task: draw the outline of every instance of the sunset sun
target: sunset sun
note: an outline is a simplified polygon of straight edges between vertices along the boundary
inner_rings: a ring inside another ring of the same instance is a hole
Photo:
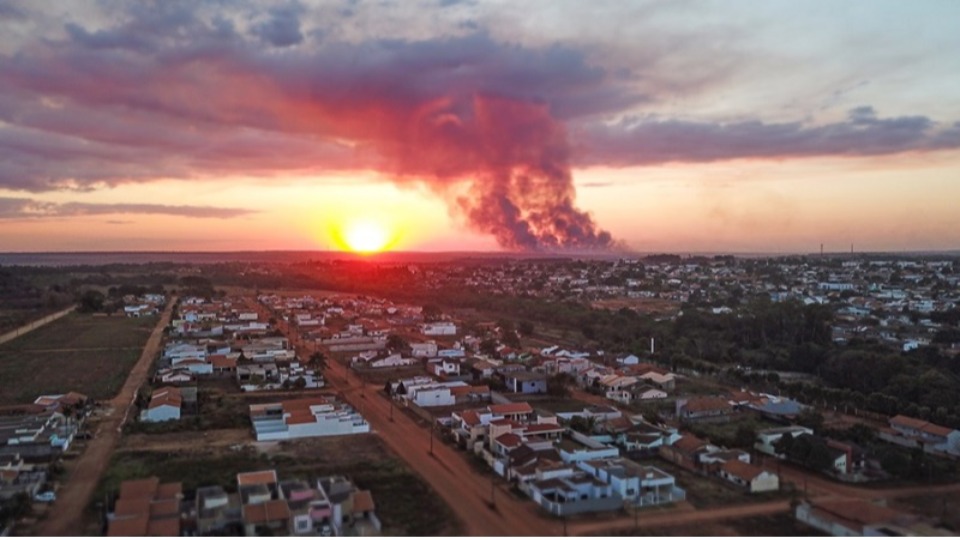
[[[340,235],[342,240],[343,247],[348,250],[360,253],[370,253],[379,252],[387,249],[392,240],[391,235],[387,228],[380,223],[368,220],[356,220],[345,225]]]

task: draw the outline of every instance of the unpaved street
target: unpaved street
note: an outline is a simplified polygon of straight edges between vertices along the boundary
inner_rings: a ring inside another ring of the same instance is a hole
[[[48,511],[37,531],[40,536],[62,536],[82,534],[81,526],[82,516],[121,436],[121,428],[128,414],[133,414],[133,401],[137,390],[147,379],[154,359],[159,349],[164,329],[170,322],[173,307],[177,300],[174,296],[169,302],[145,345],[138,361],[134,366],[119,393],[109,402],[94,436],[83,453],[73,465],[72,473],[57,496],[57,500]]]

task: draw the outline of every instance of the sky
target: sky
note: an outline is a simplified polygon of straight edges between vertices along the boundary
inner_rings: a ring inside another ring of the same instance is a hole
[[[411,251],[682,252],[778,253],[827,251],[960,250],[960,31],[960,3],[953,1],[544,1],[394,0],[295,2],[0,0],[0,251],[194,251],[338,249],[357,224],[382,229],[386,248]]]

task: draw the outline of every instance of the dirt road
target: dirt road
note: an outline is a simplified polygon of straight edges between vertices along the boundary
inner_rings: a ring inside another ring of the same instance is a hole
[[[635,522],[638,529],[659,527],[659,528],[757,516],[774,514],[790,510],[790,502],[786,500],[776,501],[710,509],[672,511],[663,513],[641,512],[637,518],[629,517],[585,523],[569,523],[567,529],[568,534],[596,536],[614,531],[634,528]]]
[[[960,483],[932,485],[918,485],[892,488],[886,487],[875,487],[868,484],[849,484],[838,482],[790,464],[782,462],[778,464],[776,460],[770,457],[760,456],[760,464],[769,470],[777,472],[781,477],[794,483],[797,489],[803,491],[805,488],[809,496],[826,496],[849,497],[868,499],[889,499],[930,494],[942,494],[960,492]]]
[[[362,393],[359,385],[346,386],[346,367],[332,361],[327,371],[328,380],[339,388],[346,400],[359,410],[374,430],[394,452],[427,481],[431,486],[450,506],[465,526],[465,534],[488,536],[537,536],[556,535],[561,532],[562,523],[542,516],[531,501],[517,498],[505,490],[503,482],[497,482],[494,488],[493,500],[497,505],[491,508],[491,477],[479,474],[467,460],[465,455],[437,440],[431,441],[430,432],[400,411],[395,411],[391,422],[390,403],[380,392],[378,386],[368,385]]]
[[[120,438],[122,425],[133,408],[133,403],[137,389],[145,382],[160,345],[164,328],[169,324],[173,307],[177,300],[174,296],[170,301],[145,345],[138,361],[134,366],[119,393],[110,401],[94,436],[84,452],[74,464],[72,473],[36,532],[42,536],[63,536],[84,534],[81,528],[82,516]]]
[[[0,335],[0,344],[5,343],[52,322],[67,315],[75,310],[77,306],[72,306],[61,311],[46,316]]]

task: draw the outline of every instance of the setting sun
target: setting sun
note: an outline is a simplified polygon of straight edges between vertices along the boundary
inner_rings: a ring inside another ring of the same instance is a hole
[[[391,242],[391,236],[385,227],[381,224],[373,221],[365,220],[359,220],[347,224],[343,229],[340,236],[344,248],[361,253],[369,253],[378,252],[386,249]]]

